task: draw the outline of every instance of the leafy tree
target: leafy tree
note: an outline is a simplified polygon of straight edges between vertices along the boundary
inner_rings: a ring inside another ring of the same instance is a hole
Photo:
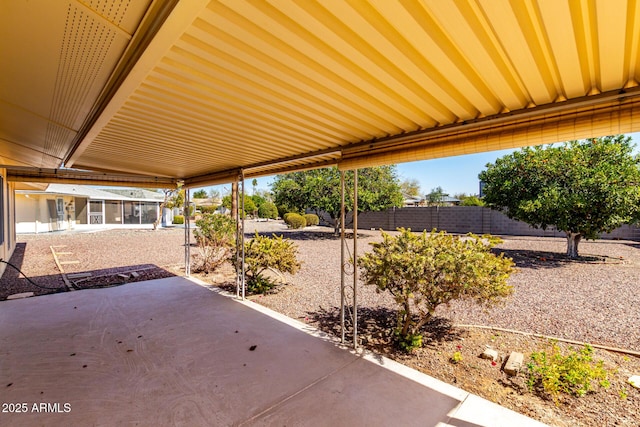
[[[206,190],[202,189],[195,191],[192,196],[194,198],[202,199],[207,198],[207,194]]]
[[[478,176],[485,182],[484,199],[489,207],[505,212],[509,217],[526,222],[534,227],[545,229],[551,225],[567,234],[567,257],[578,258],[578,245],[582,238],[596,239],[600,233],[610,231],[637,218],[640,204],[640,182],[639,157],[632,154],[633,148],[630,137],[619,135],[571,142],[558,146],[526,148],[498,159]]]
[[[382,231],[382,242],[372,244],[373,250],[358,258],[358,265],[362,271],[362,279],[366,285],[376,286],[378,290],[390,292],[400,307],[398,315],[398,326],[396,331],[401,347],[408,350],[421,345],[421,329],[432,317],[437,306],[444,304],[456,299],[470,299],[487,306],[493,305],[512,293],[512,287],[506,283],[512,269],[513,261],[501,255],[497,256],[489,250],[501,240],[491,236],[477,236],[472,234],[462,237],[450,235],[445,232],[416,234],[407,229],[399,229],[400,234],[394,237]]]
[[[436,206],[441,204],[444,199],[445,196],[448,196],[448,194],[444,192],[443,188],[439,186],[433,189],[432,189],[430,193],[428,194],[426,198],[430,205],[434,205]]]
[[[176,207],[179,208],[183,208],[185,199],[185,190],[180,188],[172,191],[168,194],[168,200],[167,198],[167,194],[165,191],[165,199],[167,200],[166,207],[172,209]]]
[[[156,230],[162,219],[163,211],[165,207],[170,209],[173,208],[177,198],[182,194],[181,200],[183,204],[184,196],[184,192],[179,185],[176,189],[163,189],[162,191],[164,196],[163,200],[160,204],[159,208],[160,214],[156,219],[153,224],[153,230]],[[156,191],[156,189],[153,190]]]
[[[260,207],[267,202],[266,198],[259,194],[254,194],[250,197],[254,204],[255,208],[253,214],[259,217]]]
[[[419,181],[416,179],[406,179],[400,182],[400,187],[403,194],[407,196],[416,197],[420,196],[421,192]]]
[[[244,211],[246,215],[253,215],[257,208],[251,196],[244,194]],[[225,195],[222,200],[222,204],[225,208],[230,209],[232,208],[232,199],[231,195]],[[239,208],[240,210],[242,206],[242,204],[240,201]]]
[[[208,194],[209,198],[215,199],[219,199],[220,197],[220,191],[212,188],[213,189],[210,189]]]
[[[258,209],[258,215],[260,218],[275,219],[278,217],[278,211],[276,205],[272,202],[266,201],[260,205]]]
[[[271,185],[275,203],[281,210],[303,212],[307,209],[327,212],[334,221],[337,229],[341,206],[340,189],[340,173],[336,167],[291,173],[286,175],[279,175]],[[394,206],[399,207],[403,205],[403,198],[398,181],[395,166],[376,167],[358,170],[358,205],[359,211],[380,211]],[[345,191],[345,209],[350,212],[353,208],[352,191]],[[346,188],[353,188],[354,176],[353,171],[347,171],[345,174]]]

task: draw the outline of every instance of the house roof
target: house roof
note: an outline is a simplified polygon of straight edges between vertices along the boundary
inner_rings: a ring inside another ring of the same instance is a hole
[[[137,189],[124,189],[123,192],[129,192],[132,194],[125,194],[111,191],[107,189],[99,189],[87,186],[79,185],[63,184],[51,183],[44,191],[32,190],[18,190],[23,194],[43,194],[62,195],[78,197],[84,197],[95,200],[111,200],[160,201],[164,198],[160,194],[160,200],[156,197],[146,197],[152,195],[138,192]]]
[[[457,198],[446,195],[442,197],[440,201],[443,202],[448,203],[452,203],[461,202],[461,200]]]
[[[345,169],[457,155],[610,134],[640,131],[640,8],[634,0],[546,1],[396,1],[392,0],[332,1],[138,0],[121,8],[117,2],[51,1],[0,1],[0,77],[0,165],[32,167],[34,178],[7,172],[10,180],[60,180],[64,174],[42,174],[43,169],[70,167],[96,172],[142,174],[151,186],[161,178],[196,186],[287,171],[336,164]]]
[[[164,195],[154,191],[150,191],[145,189],[135,188],[116,188],[118,189],[110,188],[105,188],[104,191],[128,197],[143,200],[141,199],[150,200],[164,200]]]

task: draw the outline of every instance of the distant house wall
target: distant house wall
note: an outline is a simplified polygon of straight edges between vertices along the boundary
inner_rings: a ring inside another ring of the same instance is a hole
[[[410,228],[415,231],[438,229],[453,233],[459,233],[464,234],[470,232],[477,234],[512,235],[554,237],[565,237],[564,233],[550,227],[546,230],[536,229],[523,222],[512,220],[500,212],[483,207],[476,207],[449,206],[445,207],[416,207],[398,208],[377,212],[363,212],[358,215],[358,229],[373,229],[394,230],[401,227]],[[617,239],[640,240],[640,227],[625,225],[609,233],[602,234],[601,238],[608,239]],[[351,213],[347,218],[347,224],[351,224]]]
[[[16,194],[16,232],[21,233],[37,233],[64,230],[74,227],[75,222],[75,215],[68,208],[73,206],[73,197],[69,196],[38,194]]]
[[[75,229],[83,229],[118,226],[125,227],[149,227],[157,220],[159,213],[160,201],[136,200],[101,200],[78,196],[66,195],[51,193],[34,192],[30,193],[17,194],[16,231],[20,233],[39,233]]]

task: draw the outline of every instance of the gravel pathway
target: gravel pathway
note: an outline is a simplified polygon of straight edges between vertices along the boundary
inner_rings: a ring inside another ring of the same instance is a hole
[[[504,306],[486,310],[467,302],[456,302],[447,307],[438,307],[437,314],[451,319],[454,323],[487,325],[630,349],[640,351],[640,293],[638,289],[640,274],[640,243],[625,241],[601,241],[580,243],[581,255],[590,257],[588,262],[570,262],[561,257],[566,244],[564,239],[522,237],[506,237],[499,248],[515,260],[518,271],[509,279],[516,291]],[[139,280],[180,274],[184,256],[184,229],[157,230],[114,230],[95,233],[59,233],[18,236],[18,246],[12,260],[38,284],[60,288],[64,286],[50,250],[51,245],[66,245],[62,250],[72,253],[64,256],[79,262],[63,266],[68,273],[90,271],[97,274],[148,268]],[[283,234],[296,242],[303,265],[299,273],[289,277],[290,284],[281,288],[278,293],[251,298],[293,318],[314,321],[324,315],[334,315],[340,304],[340,242],[327,227],[313,227],[300,231],[291,231],[279,221],[260,222],[246,221],[246,230],[248,237],[255,232]],[[52,292],[34,288],[9,268],[0,281],[0,300],[16,292],[34,291],[39,294]],[[376,293],[374,287],[358,286],[358,307],[392,309],[396,306],[388,295]],[[369,250],[369,243],[381,240],[379,231],[359,230],[359,251]]]

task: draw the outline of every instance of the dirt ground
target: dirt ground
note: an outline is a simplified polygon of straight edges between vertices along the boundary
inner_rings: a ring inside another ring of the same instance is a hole
[[[455,304],[438,311],[438,317],[425,328],[424,347],[411,354],[402,353],[394,347],[391,331],[395,325],[395,308],[392,301],[368,288],[362,289],[359,301],[359,333],[361,345],[442,380],[553,426],[640,426],[640,391],[626,382],[631,375],[640,375],[640,357],[595,348],[594,359],[603,361],[611,384],[607,389],[598,389],[581,398],[563,397],[557,403],[528,389],[524,371],[512,379],[501,371],[502,360],[512,351],[522,352],[527,363],[530,353],[546,349],[549,340],[533,337],[532,332],[640,351],[638,324],[640,294],[637,285],[640,274],[640,250],[635,242],[595,242],[584,246],[585,262],[566,262],[560,255],[563,243],[557,239],[529,239],[507,238],[500,248],[515,260],[519,271],[510,280],[516,289],[514,298],[503,307],[485,312],[465,303]],[[116,230],[93,233],[64,233],[19,236],[17,248],[10,262],[22,270],[31,283],[10,266],[0,280],[0,300],[18,292],[33,292],[37,295],[67,291],[60,267],[76,289],[110,286],[184,273],[184,229],[157,230]],[[246,233],[251,236],[254,228],[261,232],[283,234],[296,242],[303,265],[298,275],[287,277],[288,283],[270,294],[249,296],[254,301],[326,331],[339,335],[339,240],[322,227],[301,231],[288,231],[280,222],[267,224],[251,224]],[[214,274],[198,277],[208,282],[231,290],[235,289],[233,268],[227,266]],[[495,363],[479,357],[487,345],[497,349],[503,359]],[[378,232],[361,232],[362,250],[378,238]],[[517,333],[493,329],[454,326],[469,324],[522,331]],[[74,273],[90,272],[91,276],[73,279]],[[560,343],[564,352],[580,346]]]

